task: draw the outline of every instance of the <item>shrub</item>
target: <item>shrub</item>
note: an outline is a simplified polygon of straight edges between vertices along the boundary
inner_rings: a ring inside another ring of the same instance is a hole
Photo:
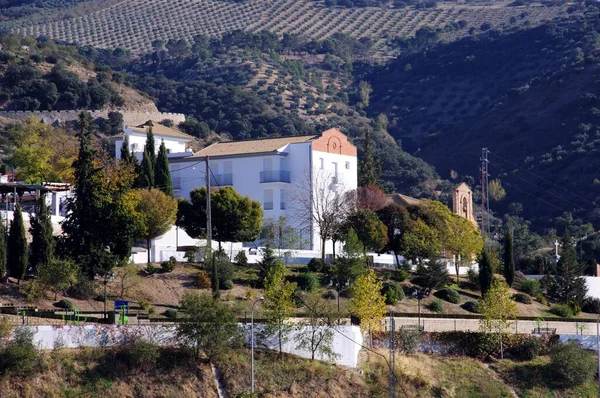
[[[301,273],[295,278],[299,289],[307,292],[311,292],[315,290],[319,287],[319,282],[315,275],[311,273]]]
[[[228,279],[226,280],[220,280],[219,283],[219,288],[222,290],[230,290],[233,288],[233,284],[232,280]]]
[[[320,272],[323,270],[324,266],[324,262],[319,258],[313,258],[309,261],[308,265],[308,269],[312,272]]]
[[[442,301],[438,299],[434,299],[428,306],[429,310],[430,310],[433,312],[439,313],[443,313],[444,311],[443,305]]]
[[[480,282],[479,273],[475,271],[472,269],[468,269],[467,273],[467,277],[470,283],[476,286],[480,286]]]
[[[143,299],[139,301],[139,305],[144,311],[148,311],[151,306],[151,305],[148,300]]]
[[[418,331],[408,330],[401,330],[398,334],[398,339],[397,344],[399,351],[410,355],[415,353],[420,345],[421,339],[420,333]]]
[[[339,293],[340,297],[345,298],[350,298],[352,293],[352,289],[349,287],[343,287],[345,288],[341,289]]]
[[[600,314],[600,299],[592,297],[587,297],[584,301],[582,306],[582,310],[587,313]]]
[[[532,304],[532,299],[528,294],[522,293],[516,293],[513,297],[515,301],[525,304]]]
[[[168,261],[165,261],[161,262],[161,267],[162,271],[166,273],[174,271],[177,262],[175,257],[171,256]]]
[[[203,289],[210,288],[211,286],[211,281],[210,277],[206,271],[202,270],[196,274],[196,282],[197,286],[199,289]]]
[[[553,381],[566,387],[573,387],[593,380],[596,373],[596,364],[594,359],[590,353],[580,347],[577,342],[567,342],[569,343],[556,345],[550,352],[550,357],[551,361],[549,367],[549,371],[553,378]]]
[[[238,252],[234,258],[235,263],[239,266],[244,267],[246,267],[248,264],[248,259],[244,250]]]
[[[75,306],[70,300],[66,299],[63,299],[53,305],[57,306],[56,307],[65,309],[69,310],[73,310],[77,308]]]
[[[574,315],[572,310],[570,306],[565,304],[558,304],[551,307],[550,311],[551,313],[561,317],[568,318],[573,317]]]
[[[399,301],[403,300],[405,297],[402,287],[394,283],[387,283],[382,286],[381,293],[385,298],[385,303],[389,305],[395,305]]]
[[[149,275],[155,274],[158,270],[152,263],[148,263],[145,269],[145,272]]]
[[[36,371],[40,369],[38,365],[38,352],[33,342],[34,332],[29,328],[25,327],[15,329],[13,340],[6,344],[5,348],[0,351],[0,371],[10,373],[22,377],[32,376]]]
[[[187,261],[187,262],[191,263],[195,262],[196,258],[196,250],[189,250],[185,252],[185,257]]]
[[[334,300],[337,299],[337,291],[333,290],[329,290],[323,294],[323,298],[330,300]]]
[[[574,301],[569,301],[568,305],[571,309],[573,313],[574,316],[576,316],[580,314],[581,312],[581,308],[578,302]]]
[[[534,297],[541,293],[541,289],[539,281],[532,279],[526,279],[520,282],[520,290],[524,293]]]
[[[98,296],[97,294],[96,301],[103,302],[108,299],[107,295],[103,294],[105,293],[100,293]]]
[[[164,312],[164,316],[168,318],[174,319],[178,317],[178,311],[175,309],[168,309]]]
[[[140,370],[146,372],[154,368],[160,355],[160,351],[158,346],[152,343],[142,339],[137,339],[132,342],[125,345],[120,349],[116,356],[117,358],[116,362],[122,365],[125,365],[123,371]]]
[[[82,276],[75,285],[71,286],[68,290],[68,293],[71,297],[79,299],[86,300],[90,299],[96,296],[95,289],[93,281],[86,278]]]
[[[469,312],[475,313],[479,313],[479,310],[478,303],[473,301],[466,301],[461,307],[465,310]]]
[[[441,290],[438,292],[439,297],[451,303],[458,304],[460,301],[460,296],[458,292],[454,289],[450,288],[446,288]]]
[[[540,342],[536,339],[532,338],[526,338],[518,344],[508,349],[507,352],[515,358],[515,359],[527,361],[532,360],[539,356],[541,350],[541,346]]]

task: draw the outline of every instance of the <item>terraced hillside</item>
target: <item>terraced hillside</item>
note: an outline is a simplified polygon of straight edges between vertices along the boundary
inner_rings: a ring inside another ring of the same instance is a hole
[[[81,16],[56,18],[42,23],[20,21],[11,25],[13,32],[28,36],[45,36],[54,39],[106,48],[124,47],[135,52],[143,52],[151,50],[153,40],[190,39],[198,35],[219,36],[226,32],[237,30],[259,31],[266,29],[280,34],[293,33],[305,35],[315,39],[327,38],[336,33],[346,33],[354,37],[367,37],[377,41],[376,49],[385,50],[386,39],[401,36],[411,36],[418,28],[428,25],[446,29],[446,38],[451,39],[467,35],[471,28],[479,29],[484,25],[486,29],[537,25],[543,21],[552,19],[564,11],[564,6],[550,7],[536,6],[522,7],[445,5],[431,9],[332,8],[326,7],[322,3],[308,0],[249,0],[243,3],[226,2],[211,0],[127,0]]]

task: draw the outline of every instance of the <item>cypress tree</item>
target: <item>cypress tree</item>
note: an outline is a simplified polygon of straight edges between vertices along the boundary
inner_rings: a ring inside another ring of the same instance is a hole
[[[583,273],[583,266],[577,262],[577,258],[575,249],[572,239],[566,234],[561,243],[562,249],[561,256],[557,264],[556,281],[549,292],[552,299],[563,304],[576,303],[581,304],[586,296],[587,290],[585,280],[581,277]]]
[[[32,217],[30,223],[30,233],[32,236],[32,240],[30,248],[29,264],[33,272],[36,273],[39,268],[49,264],[53,257],[54,243],[53,230],[50,213],[44,199],[40,199],[37,207],[37,211],[35,217]]]
[[[154,177],[154,166],[152,162],[151,157],[145,149],[143,156],[138,177],[138,181],[137,186],[140,188],[151,188],[155,186]]]
[[[479,272],[480,286],[480,290],[483,297],[489,290],[493,282],[493,271],[491,262],[487,250],[484,248],[480,255],[479,264]]]
[[[515,264],[514,260],[513,237],[512,230],[509,228],[505,238],[504,245],[504,274],[506,282],[511,288],[513,284],[515,276]]]
[[[152,125],[150,125],[149,129],[148,129],[146,142],[144,152],[148,152],[150,161],[153,167],[156,163],[156,159],[155,140],[153,133]]]
[[[169,164],[166,147],[163,140],[160,146],[155,171],[155,184],[156,188],[162,191],[169,196],[173,197],[173,188],[171,175],[169,169]]]
[[[9,275],[19,280],[19,282],[24,279],[28,264],[28,248],[24,224],[20,205],[18,203],[15,208],[13,221],[11,222],[10,231],[8,239],[8,255],[7,259],[9,270]]]
[[[371,129],[369,126],[365,132],[364,146],[363,149],[363,160],[359,164],[360,167],[358,179],[359,179],[359,186],[366,186],[370,185],[379,186],[379,171],[376,163],[373,157],[371,137]]]
[[[6,267],[7,263],[7,255],[6,238],[4,224],[0,221],[0,281],[3,279],[7,271]]]

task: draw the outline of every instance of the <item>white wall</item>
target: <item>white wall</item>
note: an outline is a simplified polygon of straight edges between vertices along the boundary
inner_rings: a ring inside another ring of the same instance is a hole
[[[154,133],[155,141],[155,151],[157,155],[162,141],[164,141],[167,151],[174,154],[186,152],[186,147],[189,140],[185,139],[167,136],[162,136],[158,134]],[[133,131],[125,126],[124,133],[128,138],[130,151],[136,154],[138,160],[141,160],[146,142],[147,135]],[[123,139],[115,139],[115,155],[117,159],[120,159],[120,155]]]
[[[139,337],[160,345],[177,345],[173,327],[165,325],[136,325],[126,326],[104,325],[66,325],[64,326],[27,326],[34,331],[34,342],[42,349],[52,349],[56,347],[69,348],[109,346],[122,344]],[[350,367],[356,367],[358,362],[358,356],[361,347],[349,339],[351,339],[361,345],[363,341],[362,334],[357,326],[338,326],[339,333],[334,333],[332,347],[338,357],[331,362]],[[284,352],[307,358],[311,357],[310,352],[297,348],[295,337],[299,332],[295,330],[289,334],[289,338],[283,345]],[[274,349],[278,344],[277,339],[265,339],[258,341],[257,347],[263,347]],[[247,342],[249,342],[250,325],[240,325],[240,330],[245,333]],[[262,327],[261,325],[255,325],[255,333],[259,332]]]

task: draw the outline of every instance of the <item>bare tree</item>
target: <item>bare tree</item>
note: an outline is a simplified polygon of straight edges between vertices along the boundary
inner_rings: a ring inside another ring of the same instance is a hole
[[[314,229],[318,230],[321,243],[322,260],[325,261],[325,251],[326,241],[334,235],[339,227],[340,223],[355,206],[355,202],[338,178],[331,173],[327,173],[322,170],[313,170],[312,172],[308,171],[292,193],[293,205],[292,211],[295,218],[302,228],[313,233]]]

